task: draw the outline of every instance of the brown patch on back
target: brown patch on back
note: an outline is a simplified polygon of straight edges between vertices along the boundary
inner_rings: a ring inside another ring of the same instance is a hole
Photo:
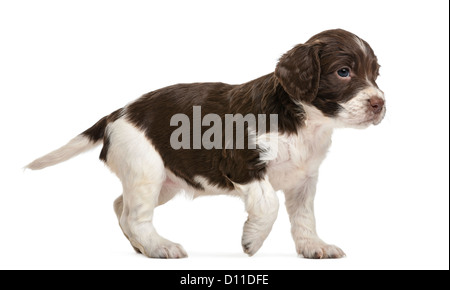
[[[179,113],[189,116],[191,128],[190,133],[191,148],[193,148],[193,106],[201,106],[201,118],[210,113],[219,115],[222,121],[222,132],[225,133],[225,114],[254,114],[257,120],[258,114],[266,114],[266,132],[270,131],[269,124],[269,114],[278,114],[278,131],[282,133],[296,133],[303,121],[303,109],[295,104],[281,86],[272,73],[253,81],[240,85],[232,85],[221,83],[206,83],[180,84],[168,87],[146,94],[126,107],[126,118],[144,132],[161,156],[166,167],[193,187],[199,189],[203,187],[194,179],[197,175],[207,179],[210,184],[229,189],[234,189],[233,183],[245,184],[253,180],[263,178],[267,165],[259,160],[261,149],[211,149],[172,149],[170,143],[170,136],[177,127],[170,127],[170,118]],[[245,148],[248,143],[248,132],[245,132]],[[210,127],[202,126],[201,135]],[[222,135],[223,147],[226,139]]]

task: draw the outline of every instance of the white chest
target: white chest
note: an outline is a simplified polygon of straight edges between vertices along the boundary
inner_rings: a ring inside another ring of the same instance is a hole
[[[269,179],[275,190],[289,190],[299,186],[309,177],[317,176],[319,167],[326,155],[331,144],[332,129],[319,126],[314,127],[312,126],[308,128],[304,128],[296,135],[279,135],[277,139],[276,157],[268,162],[268,169]]]

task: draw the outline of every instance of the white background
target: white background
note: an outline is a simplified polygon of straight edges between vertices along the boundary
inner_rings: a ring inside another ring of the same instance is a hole
[[[1,105],[0,265],[1,269],[347,269],[449,269],[449,26],[448,1],[173,1],[18,1],[0,1],[0,87]],[[112,207],[113,200],[121,194],[121,184],[98,159],[99,148],[60,165],[41,171],[23,171],[22,167],[37,157],[60,146],[107,114],[149,91],[180,82],[219,81],[236,84],[249,81],[272,71],[281,54],[319,32],[333,28],[343,28],[353,32],[369,42],[376,53],[382,66],[378,85],[386,93],[388,113],[381,125],[364,130],[344,129],[335,132],[330,152],[321,169],[316,203],[316,212],[319,235],[326,241],[340,246],[348,256],[338,260],[310,260],[298,258],[290,234],[290,226],[280,193],[281,209],[272,232],[259,252],[252,259],[243,254],[240,243],[242,227],[246,217],[242,201],[230,197],[206,197],[191,201],[181,197],[155,210],[155,224],[160,234],[184,246],[190,257],[182,260],[155,260],[136,255],[119,229]]]

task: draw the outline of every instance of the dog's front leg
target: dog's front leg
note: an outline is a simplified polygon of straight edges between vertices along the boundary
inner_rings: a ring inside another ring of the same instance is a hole
[[[244,225],[242,240],[242,245],[244,252],[251,256],[255,254],[261,247],[263,243],[269,234],[277,217],[279,205],[278,198],[267,177],[263,180],[244,185],[237,185],[236,188],[241,194],[245,202],[246,211],[248,212],[248,218]]]
[[[327,244],[320,239],[316,232],[316,226],[314,212],[314,199],[316,191],[317,175],[305,179],[296,189],[285,191],[286,201],[286,206],[289,216],[291,224],[291,231],[296,247],[297,253],[306,258],[339,258],[345,256],[345,253],[339,248],[333,245]]]

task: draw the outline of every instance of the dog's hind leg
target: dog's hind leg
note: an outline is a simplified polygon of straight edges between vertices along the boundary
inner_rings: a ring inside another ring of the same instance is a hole
[[[108,165],[121,181],[123,186],[123,195],[115,201],[114,208],[118,217],[121,229],[132,245],[135,250],[149,257],[156,258],[180,258],[188,256],[181,245],[172,242],[160,236],[153,226],[153,215],[154,209],[159,203],[159,195],[165,180],[165,169],[161,157],[142,132],[124,119],[119,119],[108,126],[107,131],[109,139],[106,160]]]
[[[122,215],[123,209],[123,195],[120,195],[114,202],[113,207],[114,205],[114,210],[119,222],[119,225],[121,228],[120,224],[120,220]],[[132,245],[133,249],[138,253],[141,253],[140,250]],[[129,240],[128,236],[125,233],[122,228],[122,231],[127,239]]]
[[[159,194],[158,206],[163,204],[167,202],[171,199],[178,193],[180,192],[180,190],[176,188],[165,186],[164,185]],[[114,201],[113,208],[114,206],[114,211],[116,215],[119,222],[119,227],[120,225],[120,221],[123,211],[123,195],[121,195]],[[139,249],[133,246],[134,250],[138,253],[141,253]],[[128,240],[129,239],[127,235],[124,232],[124,234]]]

